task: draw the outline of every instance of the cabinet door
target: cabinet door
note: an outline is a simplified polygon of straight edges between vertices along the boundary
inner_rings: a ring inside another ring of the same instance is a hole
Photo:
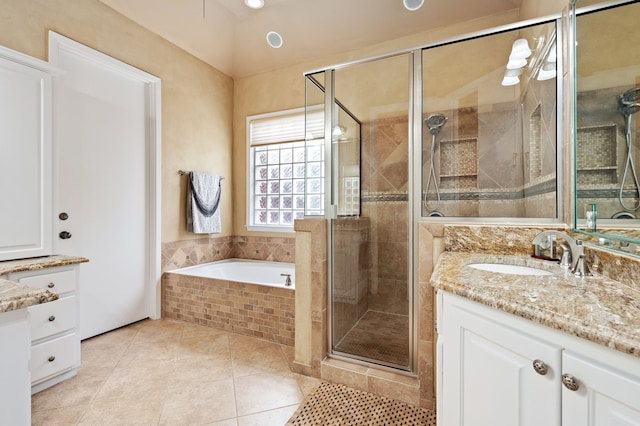
[[[3,206],[0,210],[0,260],[14,259],[47,255],[51,254],[52,240],[52,205],[51,93],[52,79],[51,75],[33,66],[34,60],[0,47],[0,197]]]
[[[506,320],[491,316],[484,306],[452,296],[450,301],[445,300],[442,321],[442,357],[439,362],[442,369],[442,412],[438,412],[438,423],[442,425],[493,426],[559,425],[561,415],[560,394],[561,349],[506,325]],[[547,370],[545,374],[541,374],[532,366],[535,360],[541,360]]]
[[[631,372],[627,371],[623,372],[586,358],[580,356],[569,351],[564,351],[562,360],[564,373],[571,375],[576,381],[578,386],[577,390],[570,390],[564,385],[562,391],[562,402],[563,408],[562,421],[564,426],[598,426],[602,425],[613,426],[640,426],[640,375],[640,371]]]

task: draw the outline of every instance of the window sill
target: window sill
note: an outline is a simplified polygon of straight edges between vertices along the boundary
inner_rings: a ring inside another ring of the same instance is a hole
[[[295,233],[293,226],[262,226],[250,225],[246,225],[246,229],[249,231],[260,232],[286,233]]]

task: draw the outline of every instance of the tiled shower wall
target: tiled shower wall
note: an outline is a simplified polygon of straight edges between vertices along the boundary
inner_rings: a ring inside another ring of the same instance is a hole
[[[162,243],[162,272],[194,265],[232,258],[295,263],[295,238],[269,237],[227,236],[229,237],[211,237],[166,243]]]
[[[618,199],[619,187],[623,177],[627,153],[625,133],[626,129],[624,116],[618,110],[617,96],[628,90],[627,86],[578,92],[577,100],[578,105],[577,158],[577,211],[580,218],[584,217],[585,206],[593,203],[597,204],[598,218],[610,218],[615,214],[624,210]],[[625,181],[623,197],[626,206],[636,206],[637,200],[630,170]],[[637,156],[640,139],[640,125],[633,126],[632,137],[634,144],[631,149],[635,156],[633,160],[636,165],[640,159]],[[638,118],[632,120],[637,123]]]

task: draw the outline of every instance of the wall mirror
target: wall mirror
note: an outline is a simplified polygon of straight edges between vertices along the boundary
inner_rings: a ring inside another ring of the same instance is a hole
[[[634,254],[640,254],[640,108],[640,40],[640,3],[624,1],[602,3],[586,0],[576,0],[575,33],[576,40],[575,61],[575,98],[576,116],[574,133],[575,139],[575,206],[574,229],[593,244]]]

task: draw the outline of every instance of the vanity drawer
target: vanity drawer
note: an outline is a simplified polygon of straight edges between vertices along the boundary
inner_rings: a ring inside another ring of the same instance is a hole
[[[69,330],[75,327],[76,323],[76,296],[71,296],[51,302],[32,306],[28,308],[30,316],[31,336],[31,340],[35,341],[39,339]]]
[[[56,293],[61,294],[76,290],[76,270],[65,270],[63,271],[53,272],[36,275],[24,276],[9,277],[9,279],[13,280],[25,285],[39,288],[48,289]]]
[[[75,354],[75,341],[78,337],[73,333],[44,343],[32,346],[31,355],[31,377],[32,383],[36,382],[44,378],[75,366],[76,365]]]

